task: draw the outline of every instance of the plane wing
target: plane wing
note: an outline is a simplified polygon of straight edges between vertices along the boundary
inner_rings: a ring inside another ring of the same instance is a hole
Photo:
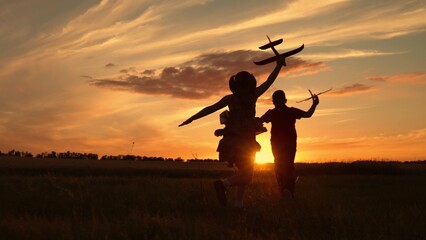
[[[279,55],[282,56],[285,58],[296,54],[300,52],[304,49],[304,44],[298,48],[295,49],[284,53],[282,54]],[[277,56],[274,56],[267,59],[261,61],[255,62],[253,62],[257,65],[264,65],[269,63],[274,62],[277,60]],[[279,41],[278,39],[277,41]]]
[[[274,41],[259,47],[259,49],[265,50],[272,47],[273,46],[275,46],[281,44],[283,41],[283,39],[279,39],[279,40]]]

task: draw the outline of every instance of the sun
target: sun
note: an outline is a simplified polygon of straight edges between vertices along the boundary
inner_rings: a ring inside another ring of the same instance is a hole
[[[255,162],[256,164],[273,163],[274,161],[274,157],[272,153],[269,135],[264,135],[266,136],[258,136],[256,140],[258,141],[261,146],[261,150],[260,151],[256,153]],[[307,162],[309,158],[309,157],[313,157],[310,154],[302,150],[296,152],[295,161],[295,163],[300,162]]]
[[[259,164],[268,163],[272,163],[274,160],[270,144],[269,136],[265,135],[266,136],[259,136],[257,137],[257,141],[259,142],[262,147],[260,151],[256,153],[255,162],[255,163]]]

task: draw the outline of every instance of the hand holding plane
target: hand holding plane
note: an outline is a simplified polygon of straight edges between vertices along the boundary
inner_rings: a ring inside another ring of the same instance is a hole
[[[309,88],[308,90],[311,95],[311,97],[298,101],[295,103],[299,103],[312,99],[316,100],[315,99],[315,98],[318,99],[317,96],[328,92],[332,90],[332,88],[331,88],[327,90],[316,94],[313,94]]]

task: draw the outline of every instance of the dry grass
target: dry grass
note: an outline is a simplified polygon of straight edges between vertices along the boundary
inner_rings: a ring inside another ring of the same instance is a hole
[[[0,239],[211,239],[422,239],[426,232],[426,193],[424,189],[426,174],[414,165],[382,165],[382,171],[369,171],[365,174],[355,174],[351,171],[339,175],[339,166],[329,164],[327,169],[336,168],[334,173],[324,174],[324,165],[298,166],[302,173],[297,186],[296,199],[283,199],[279,197],[272,171],[265,166],[263,171],[256,171],[254,181],[246,195],[247,211],[242,213],[230,207],[222,208],[217,204],[211,183],[216,177],[233,174],[222,164],[155,162],[128,162],[43,159],[15,159],[1,158],[0,163]],[[401,166],[402,171],[395,171],[395,166]]]

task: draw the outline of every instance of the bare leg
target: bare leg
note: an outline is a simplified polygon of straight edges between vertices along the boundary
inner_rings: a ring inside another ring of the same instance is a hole
[[[246,185],[250,183],[251,183],[253,174],[253,167],[252,165],[244,168],[239,169],[238,173],[235,175],[226,179],[229,183],[229,187],[232,186],[237,186]]]
[[[239,170],[237,174],[231,177],[222,180],[223,185],[228,188],[229,187],[236,187],[235,206],[236,207],[241,208],[243,207],[243,203],[244,193],[247,185],[251,183],[253,175],[253,171],[254,167],[250,158],[246,161],[249,163],[245,166],[239,166]]]

